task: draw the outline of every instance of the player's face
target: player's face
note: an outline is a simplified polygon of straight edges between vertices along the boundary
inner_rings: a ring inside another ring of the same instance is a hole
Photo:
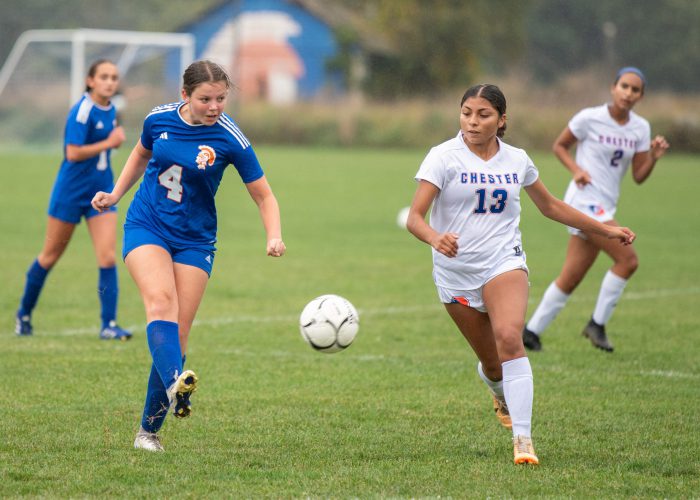
[[[195,124],[214,125],[224,110],[228,95],[228,89],[224,81],[220,82],[209,82],[203,83],[197,86],[189,97],[183,92],[183,98],[187,104],[185,106],[189,112],[187,117],[191,123]]]
[[[476,145],[484,145],[495,139],[499,128],[505,124],[505,115],[500,116],[498,112],[489,101],[481,97],[469,97],[462,106],[460,117],[460,126],[464,138],[469,144]]]
[[[613,100],[613,105],[620,109],[628,111],[632,109],[637,102],[643,97],[643,81],[636,73],[626,73],[621,75],[617,82],[612,86],[611,93]]]
[[[97,66],[94,76],[87,78],[87,85],[91,90],[91,95],[93,99],[100,104],[107,104],[117,91],[119,82],[119,74],[117,68],[113,63],[105,62]]]

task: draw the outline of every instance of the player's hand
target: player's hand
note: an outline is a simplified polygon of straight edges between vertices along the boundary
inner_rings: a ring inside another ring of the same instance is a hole
[[[650,146],[651,148],[650,153],[653,159],[653,160],[657,160],[664,155],[670,146],[669,144],[663,136],[657,135],[651,142]]]
[[[280,257],[286,252],[286,247],[282,239],[278,238],[271,238],[267,243],[267,256]]]
[[[112,206],[116,204],[118,200],[115,196],[110,193],[100,191],[96,193],[91,202],[92,207],[99,212],[102,212],[108,209]]]
[[[117,148],[124,142],[126,138],[123,126],[116,126],[111,132],[108,137],[108,141],[109,140],[112,148]]]
[[[583,187],[591,182],[591,176],[587,171],[583,169],[579,169],[573,176],[574,181],[579,188]]]
[[[458,251],[458,241],[459,235],[456,233],[443,233],[437,235],[430,243],[434,249],[448,257],[452,258],[456,256]]]
[[[636,235],[633,231],[626,227],[612,226],[610,234],[609,233],[608,238],[613,239],[617,239],[624,245],[631,245],[636,238]]]

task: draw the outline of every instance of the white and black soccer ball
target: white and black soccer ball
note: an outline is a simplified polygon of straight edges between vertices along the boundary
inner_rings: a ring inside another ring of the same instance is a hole
[[[346,299],[340,296],[332,294],[326,294],[318,297],[310,301],[304,308],[300,317],[300,331],[302,336],[309,345],[319,351],[326,353],[332,353],[340,351],[348,347],[354,340],[359,328],[359,316],[354,306]]]

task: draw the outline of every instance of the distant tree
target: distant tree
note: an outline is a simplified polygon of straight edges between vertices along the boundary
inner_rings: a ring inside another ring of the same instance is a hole
[[[520,56],[524,43],[523,16],[530,2],[519,0],[501,0],[496,3],[486,0],[348,0],[346,5],[362,11],[369,24],[389,40],[394,48],[391,54],[373,53],[368,56],[369,76],[364,86],[370,94],[387,98],[421,94],[437,94],[456,85],[468,86],[485,69],[498,72]]]
[[[636,65],[643,69],[654,87],[685,91],[700,91],[700,3],[696,0],[609,0],[605,2],[582,2],[578,0],[536,0],[527,18],[528,48],[527,62],[535,77],[542,81],[551,81],[571,71],[594,65],[611,69],[624,65]]]

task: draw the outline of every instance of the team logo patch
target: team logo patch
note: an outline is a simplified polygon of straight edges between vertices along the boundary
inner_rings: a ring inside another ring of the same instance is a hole
[[[604,208],[600,205],[589,205],[588,207],[591,213],[596,216],[601,216],[605,214],[605,212]]]
[[[216,154],[213,148],[209,146],[205,145],[201,145],[197,147],[200,151],[196,158],[198,169],[205,170],[207,165],[212,166],[214,163],[216,158]]]
[[[456,297],[452,297],[452,299],[451,303],[458,303],[468,307],[470,307],[470,305],[469,301],[466,297],[460,296],[454,296]]]

